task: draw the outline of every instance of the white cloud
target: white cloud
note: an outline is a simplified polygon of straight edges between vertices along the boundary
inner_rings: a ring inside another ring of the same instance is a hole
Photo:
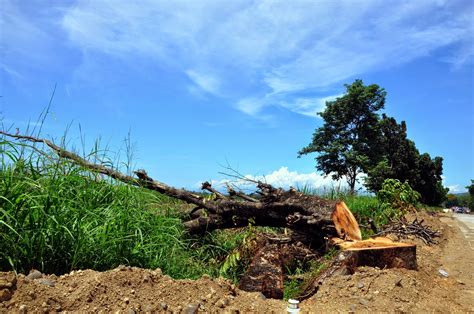
[[[344,179],[335,181],[331,177],[331,175],[325,176],[315,172],[305,173],[300,173],[296,171],[290,171],[288,167],[282,166],[279,169],[265,175],[254,175],[248,174],[243,177],[255,181],[260,181],[268,183],[275,187],[280,187],[286,189],[291,187],[300,188],[306,188],[313,189],[317,191],[322,191],[334,189],[338,189],[343,190],[348,189],[348,185]],[[216,189],[223,190],[227,184],[231,183],[244,190],[254,190],[254,185],[244,180],[236,180],[225,178],[226,179],[214,180],[210,180],[211,183]],[[202,182],[199,182],[193,187],[197,189],[200,188]],[[356,189],[362,188],[362,184],[356,184]],[[359,179],[362,183],[362,174]]]
[[[294,102],[287,102],[283,101],[279,103],[281,106],[300,114],[312,117],[319,117],[316,113],[324,111],[327,101],[332,101],[337,98],[342,96],[342,94],[337,94],[339,95],[334,95],[325,97],[317,98],[297,98],[292,101]]]
[[[267,103],[264,98],[259,98],[256,97],[252,98],[244,98],[240,100],[236,103],[236,107],[241,111],[249,115],[253,116],[257,116],[266,105],[267,107]]]
[[[190,79],[198,86],[203,90],[209,93],[214,94],[219,94],[219,84],[220,86],[219,80],[215,77],[209,74],[206,74],[202,73],[192,70],[188,70],[185,72]]]
[[[439,48],[450,47],[452,55],[443,55],[444,59],[458,67],[472,59],[472,1],[400,1],[396,0],[312,1],[301,0],[293,1],[187,1],[183,0],[167,1],[144,0],[139,2],[106,0],[96,1],[79,0],[69,7],[54,11],[63,14],[60,25],[74,47],[81,49],[85,56],[86,67],[100,66],[101,62],[94,62],[86,59],[105,55],[114,57],[133,65],[140,57],[178,72],[194,81],[190,92],[196,88],[227,100],[244,113],[258,117],[268,106],[282,106],[299,114],[312,116],[319,107],[317,99],[340,91],[341,83],[369,72],[380,71],[431,54]],[[2,28],[21,35],[17,39],[12,35],[7,38],[21,42],[31,40],[39,43],[47,32],[40,31],[6,1],[2,1]]]
[[[281,167],[281,168],[270,173],[264,176],[250,176],[252,179],[266,182],[276,187],[289,188],[290,186],[297,187],[302,187],[306,186],[318,189],[319,188],[324,187],[344,185],[343,181],[333,181],[330,176],[326,177],[319,174],[315,172],[307,173],[300,173],[296,171],[291,171],[286,167]]]
[[[342,96],[342,94],[335,95],[324,97],[297,97],[292,99],[288,99],[279,94],[268,94],[261,97],[253,97],[241,99],[236,103],[236,107],[241,111],[247,114],[255,117],[262,118],[261,112],[265,107],[272,106],[279,106],[299,114],[311,117],[320,117],[316,114],[325,110],[326,102],[334,100],[338,97]]]
[[[449,189],[448,193],[454,193],[454,194],[458,193],[462,193],[467,191],[467,189],[463,186],[459,184],[455,184],[447,185],[446,180],[447,182],[447,177],[443,175],[441,175],[442,182],[445,187]]]
[[[446,187],[449,189],[449,193],[461,193],[466,192],[466,188],[463,187],[458,184],[453,184],[455,185],[450,185]]]

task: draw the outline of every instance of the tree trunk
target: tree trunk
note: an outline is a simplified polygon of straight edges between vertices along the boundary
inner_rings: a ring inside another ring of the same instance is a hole
[[[416,245],[406,243],[394,242],[387,238],[381,237],[362,241],[346,241],[334,238],[331,242],[342,250],[332,261],[330,265],[321,273],[307,284],[300,296],[301,300],[315,294],[327,278],[337,275],[346,275],[353,274],[359,266],[364,266],[377,267],[381,269],[390,268],[404,268],[413,270],[417,270]]]

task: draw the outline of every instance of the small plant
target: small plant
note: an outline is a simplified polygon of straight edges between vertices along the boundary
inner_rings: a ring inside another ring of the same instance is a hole
[[[381,203],[383,208],[386,209],[389,214],[390,218],[395,218],[399,217],[407,212],[411,208],[415,207],[418,203],[421,197],[421,196],[417,191],[413,190],[407,182],[402,183],[397,179],[387,179],[383,182],[381,190],[378,191],[377,196]],[[389,209],[392,209],[391,213]]]
[[[259,231],[258,228],[254,227],[250,221],[248,228],[247,226],[242,234],[241,239],[234,237],[236,241],[233,248],[227,256],[221,266],[219,270],[220,275],[228,278],[233,280],[234,282],[238,282],[239,278],[244,272],[247,267],[250,263],[252,258],[256,252],[258,248],[257,240]]]

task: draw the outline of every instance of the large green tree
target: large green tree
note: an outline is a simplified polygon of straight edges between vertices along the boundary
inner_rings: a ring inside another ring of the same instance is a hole
[[[379,151],[380,160],[374,166],[369,169],[365,182],[366,187],[370,190],[376,192],[380,189],[384,180],[390,178],[408,182],[410,186],[420,193],[422,202],[429,205],[438,205],[445,200],[447,191],[443,186],[441,177],[443,169],[442,163],[443,159],[440,157],[431,158],[428,153],[420,154],[413,141],[407,139],[406,124],[403,120],[400,124],[393,118],[382,114],[382,118],[379,122],[377,142],[377,148]]]
[[[368,175],[365,179],[365,184],[368,189],[375,192],[379,191],[385,179],[390,178],[397,179],[404,182],[416,177],[418,173],[418,167],[419,153],[413,141],[407,139],[407,130],[405,120],[398,124],[396,120],[383,114],[379,124],[377,137],[373,140],[377,142],[377,145],[373,145],[378,151],[379,160],[374,160],[374,166],[368,170]]]
[[[377,112],[384,108],[386,93],[384,89],[374,84],[366,86],[362,80],[356,80],[353,84],[345,85],[346,91],[344,95],[333,101],[327,102],[325,110],[319,114],[324,120],[323,126],[317,129],[310,144],[299,151],[299,156],[317,152],[316,163],[316,168],[327,175],[331,174],[334,180],[345,177],[353,194],[359,173],[367,172],[374,162],[379,159],[378,155],[380,151],[373,145],[378,144],[373,140],[378,138],[379,116]]]

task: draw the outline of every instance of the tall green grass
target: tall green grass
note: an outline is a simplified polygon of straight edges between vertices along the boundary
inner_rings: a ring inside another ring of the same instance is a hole
[[[338,186],[324,187],[319,189],[315,189],[308,186],[304,186],[298,190],[306,194],[315,195],[332,200],[343,200],[355,216],[358,221],[361,225],[361,229],[364,236],[370,235],[372,232],[367,226],[369,220],[372,220],[376,225],[380,227],[390,222],[390,219],[394,217],[394,209],[386,206],[385,207],[375,195],[367,194],[363,195],[351,194],[348,188]]]
[[[54,156],[7,140],[0,140],[0,269],[26,272],[33,268],[49,273],[61,274],[71,270],[89,268],[99,270],[111,269],[121,264],[151,268],[159,267],[166,273],[175,278],[195,278],[205,273],[218,275],[220,263],[237,243],[221,243],[221,239],[216,236],[209,236],[202,239],[190,238],[183,229],[178,208],[184,205],[180,202],[154,192],[114,182]]]

